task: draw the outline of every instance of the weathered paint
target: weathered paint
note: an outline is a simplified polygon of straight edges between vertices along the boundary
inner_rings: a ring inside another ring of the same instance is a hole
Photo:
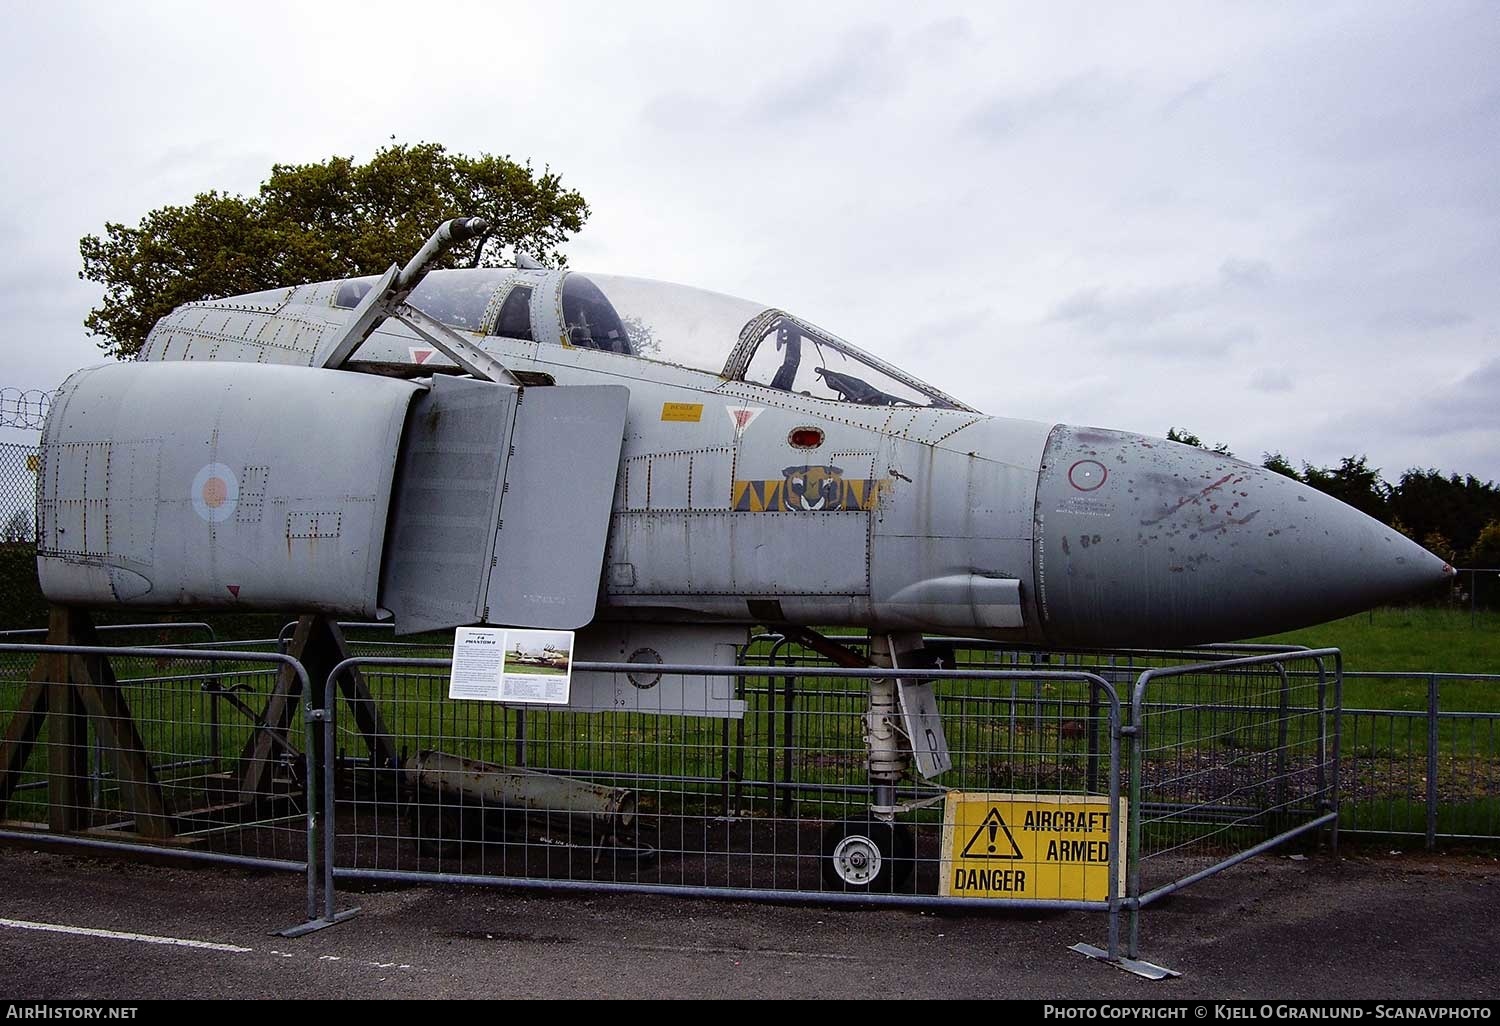
[[[837,402],[742,380],[761,324],[779,315],[769,310],[724,344],[730,358],[720,374],[567,344],[560,295],[568,271],[519,270],[440,273],[471,276],[483,321],[471,340],[514,373],[544,376],[562,386],[620,384],[630,391],[603,565],[600,620],[656,618],[757,623],[772,609],[795,624],[861,624],[878,629],[954,630],[1010,640],[1079,644],[1170,644],[1233,637],[1326,619],[1443,579],[1442,562],[1372,520],[1292,481],[1214,454],[1125,433],[984,416],[966,408]],[[163,319],[147,343],[146,358],[311,363],[341,330],[347,311],[331,306],[340,283],[319,283],[276,294],[190,305]],[[352,357],[357,362],[404,366],[418,337],[399,323],[387,322]],[[482,335],[511,289],[530,288],[531,341]],[[792,444],[794,432],[812,427],[824,433],[816,457]],[[662,414],[702,407],[702,418]],[[441,357],[430,357],[420,371],[446,366]]]

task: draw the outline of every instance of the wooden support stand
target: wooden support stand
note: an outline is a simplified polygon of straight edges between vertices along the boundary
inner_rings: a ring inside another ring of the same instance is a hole
[[[89,796],[88,725],[92,722],[104,756],[110,760],[125,808],[134,818],[136,832],[150,838],[166,838],[174,832],[163,794],[128,705],[107,658],[80,654],[59,653],[39,656],[30,673],[19,706],[0,743],[0,808],[7,805],[43,728],[47,724],[49,828],[56,831],[80,831],[92,826]],[[48,645],[100,645],[92,623],[85,611],[53,606],[49,619]]]
[[[303,757],[298,702],[321,705],[326,677],[350,652],[342,631],[332,619],[322,615],[301,617],[288,653],[307,669],[314,694],[303,696],[300,680],[290,667],[280,667],[275,685],[233,772],[224,779],[229,801],[203,810],[170,810],[126,698],[105,655],[49,653],[37,657],[14,713],[0,737],[0,819],[9,804],[38,742],[47,747],[48,828],[57,832],[79,832],[100,827],[92,804],[89,753],[90,724],[100,752],[112,770],[124,810],[133,820],[135,834],[157,840],[212,822],[243,820],[270,810],[286,799],[296,785],[277,776],[279,766],[301,767]],[[356,671],[344,674],[338,684],[375,767],[396,767],[398,758],[394,743],[361,675]],[[93,624],[86,611],[56,606],[51,609],[47,645],[100,646]],[[315,766],[323,766],[321,730],[316,737]]]
[[[238,773],[241,802],[252,803],[269,793],[279,753],[294,749],[290,735],[299,700],[304,700],[314,709],[322,706],[325,682],[336,665],[351,655],[347,641],[336,621],[324,615],[301,616],[287,652],[306,668],[314,694],[302,697],[299,677],[288,667],[283,667],[254,734],[241,753]],[[340,676],[339,686],[376,768],[396,767],[399,758],[394,743],[371,696],[363,674],[356,667]],[[323,765],[321,730],[315,737],[316,765]]]

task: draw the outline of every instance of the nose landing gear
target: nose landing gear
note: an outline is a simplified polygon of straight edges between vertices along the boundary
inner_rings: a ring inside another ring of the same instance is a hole
[[[869,690],[865,724],[866,763],[872,801],[868,812],[829,825],[822,834],[821,871],[826,889],[845,892],[888,893],[904,891],[910,888],[915,869],[916,843],[912,827],[895,821],[896,815],[932,802],[898,804],[896,788],[912,767],[913,757],[910,722],[904,722],[903,701],[895,678],[868,679]],[[803,643],[843,667],[891,667],[920,653],[923,641],[920,635],[889,635],[873,641],[868,658],[806,628],[782,628]],[[919,723],[931,725],[920,732],[929,739],[931,766],[918,757],[919,768],[928,779],[951,766],[929,686],[923,686],[926,708],[917,713]]]

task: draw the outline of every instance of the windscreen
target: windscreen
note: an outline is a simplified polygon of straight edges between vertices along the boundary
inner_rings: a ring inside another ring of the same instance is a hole
[[[784,313],[763,319],[750,343],[755,349],[742,377],[748,382],[817,399],[877,406],[964,408],[952,398],[831,335]]]
[[[629,351],[637,356],[719,374],[738,342],[743,327],[767,308],[762,304],[686,286],[620,276],[576,273],[568,276],[569,283],[579,279],[589,282],[606,298],[629,337]],[[596,334],[591,322],[590,337]]]

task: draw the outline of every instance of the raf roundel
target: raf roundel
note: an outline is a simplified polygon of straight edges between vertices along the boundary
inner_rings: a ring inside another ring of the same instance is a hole
[[[237,504],[239,487],[236,475],[228,466],[220,463],[211,463],[200,469],[194,478],[191,488],[191,497],[194,510],[200,518],[209,523],[221,523],[232,515]]]
[[[1068,480],[1075,489],[1086,492],[1095,490],[1103,485],[1108,475],[1108,469],[1101,463],[1094,460],[1082,460],[1073,464],[1068,471]]]

